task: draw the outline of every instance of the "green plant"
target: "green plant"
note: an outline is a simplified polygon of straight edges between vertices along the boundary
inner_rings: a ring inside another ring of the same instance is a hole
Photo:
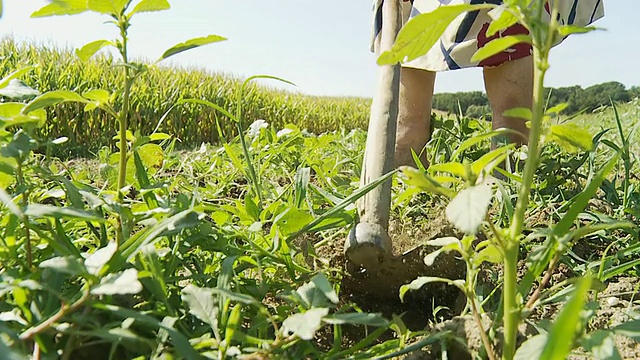
[[[517,23],[524,25],[529,31],[528,35],[509,36],[497,39],[477,51],[473,58],[481,60],[521,42],[531,43],[533,47],[534,75],[532,109],[519,108],[506,111],[508,115],[525,119],[531,125],[525,165],[514,207],[508,211],[505,227],[495,224],[487,215],[493,194],[491,186],[486,180],[496,167],[506,159],[510,147],[504,147],[491,151],[473,162],[460,157],[463,152],[484,139],[501,135],[506,131],[495,131],[464,141],[451,156],[453,161],[430,166],[429,173],[445,173],[449,175],[436,177],[411,169],[403,170],[408,183],[421,189],[451,198],[447,211],[447,217],[458,229],[467,234],[463,239],[449,238],[431,241],[429,245],[440,246],[441,250],[430,255],[424,262],[430,263],[442,251],[458,251],[467,264],[467,280],[463,282],[431,277],[419,278],[401,290],[401,298],[407,290],[416,289],[429,282],[443,282],[459,287],[467,296],[472,311],[483,334],[475,291],[476,277],[482,262],[502,263],[504,268],[501,321],[504,327],[502,359],[513,359],[516,354],[516,335],[523,316],[535,305],[546,282],[541,278],[538,289],[531,293],[534,281],[538,280],[545,268],[550,273],[569,244],[584,236],[603,229],[633,227],[632,223],[620,222],[588,225],[572,230],[575,221],[608,175],[618,163],[619,155],[615,155],[591,178],[585,189],[570,200],[569,206],[559,222],[545,232],[546,240],[544,246],[533,251],[529,256],[527,273],[519,284],[517,277],[517,265],[521,244],[524,239],[524,223],[540,158],[541,140],[554,141],[568,151],[574,151],[578,148],[589,151],[594,147],[589,133],[572,124],[551,124],[551,115],[560,112],[566,105],[559,105],[545,111],[544,85],[545,75],[549,67],[548,54],[556,40],[572,33],[586,32],[593,29],[560,25],[556,20],[557,8],[551,3],[550,21],[547,25],[543,19],[545,1],[527,1],[511,0],[498,7],[494,5],[465,5],[443,6],[430,13],[417,16],[402,29],[393,48],[379,57],[378,64],[389,64],[416,58],[433,46],[444,31],[448,23],[464,12],[497,7],[499,11],[488,30],[489,35]],[[571,349],[574,334],[566,329],[574,329],[580,321],[577,312],[582,306],[591,282],[587,273],[587,279],[576,284],[574,294],[561,314],[564,322],[554,327],[543,345],[542,358],[565,358]],[[489,358],[496,358],[490,339],[485,334],[482,339]],[[486,239],[478,242],[475,236],[483,223]],[[463,185],[461,190],[442,185],[447,183]],[[529,347],[523,346],[518,352],[527,352]]]
[[[307,152],[309,158],[289,165],[296,174],[288,187],[264,181],[265,173],[281,172],[282,152],[303,153],[301,146],[336,139],[312,138],[291,125],[282,133],[257,127],[248,134],[237,120],[239,137],[222,145],[226,151],[214,153],[203,162],[198,154],[189,163],[170,156],[176,143],[168,135],[154,131],[149,136],[128,126],[131,93],[136,91],[135,81],[147,71],[147,67],[127,60],[127,32],[132,15],[168,9],[167,1],[143,0],[134,4],[130,1],[55,1],[36,12],[35,16],[70,14],[92,11],[112,17],[122,36],[117,42],[101,40],[86,45],[76,53],[85,61],[104,46],[115,46],[121,55],[122,81],[113,94],[101,89],[85,91],[82,95],[66,90],[49,91],[26,103],[11,102],[0,105],[1,230],[0,304],[3,355],[21,357],[30,352],[36,360],[44,356],[81,357],[84,350],[105,351],[109,358],[178,356],[193,359],[204,357],[227,358],[243,353],[250,357],[301,357],[320,353],[309,341],[324,324],[331,324],[338,335],[345,324],[376,327],[377,335],[386,330],[388,322],[379,315],[352,311],[351,306],[339,306],[335,287],[329,280],[336,269],[311,270],[293,241],[300,235],[341,227],[353,220],[353,203],[390,175],[354,192],[350,185],[355,174],[348,174],[349,186],[334,185],[344,180],[345,174],[329,174],[340,165],[318,170],[327,172],[330,191],[310,183],[310,167],[330,165]],[[38,157],[35,150],[53,147],[64,141],[40,142],[35,134],[47,121],[44,108],[71,102],[83,104],[85,111],[102,110],[118,121],[119,152],[101,151],[99,174],[74,173],[68,166],[46,156]],[[223,38],[212,36],[188,41],[166,51],[160,59]],[[338,341],[331,348],[334,357],[352,354],[374,342],[376,335],[361,340],[355,349],[344,349]],[[0,80],[0,90],[12,80],[34,70],[28,67]],[[242,118],[242,109],[238,105],[235,117],[221,107],[216,108],[234,120]],[[203,166],[215,171],[194,180]],[[226,191],[240,191],[238,198],[219,196]],[[121,96],[121,108],[116,108],[114,99]],[[237,95],[241,103],[244,87]],[[94,182],[83,182],[93,176]]]

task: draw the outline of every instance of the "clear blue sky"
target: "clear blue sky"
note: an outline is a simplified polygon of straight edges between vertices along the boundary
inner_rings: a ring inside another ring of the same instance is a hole
[[[375,58],[369,51],[371,12],[371,0],[171,0],[172,10],[162,13],[143,14],[134,19],[131,31],[131,46],[133,56],[155,59],[168,47],[193,37],[215,34],[227,37],[228,41],[177,55],[172,64],[204,66],[213,71],[245,76],[267,74],[285,78],[297,84],[297,91],[309,94],[371,96],[376,82]],[[595,24],[608,30],[589,34],[573,36],[553,51],[547,86],[589,85],[614,80],[629,86],[640,85],[640,38],[640,0],[605,0],[606,17]],[[102,24],[107,18],[89,14],[39,19],[29,19],[31,13],[47,3],[43,0],[4,0],[4,14],[0,21],[0,35],[12,35],[19,40],[31,40],[40,43],[78,47],[92,40],[116,37],[111,25]],[[483,90],[481,69],[468,69],[438,74],[436,92]]]

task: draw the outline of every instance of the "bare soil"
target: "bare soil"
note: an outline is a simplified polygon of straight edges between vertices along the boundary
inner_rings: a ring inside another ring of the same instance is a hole
[[[424,256],[435,249],[422,245],[428,240],[440,237],[458,235],[444,217],[444,212],[435,208],[429,220],[393,219],[389,231],[394,243],[393,256],[378,271],[370,272],[353,270],[343,278],[340,294],[343,302],[354,302],[364,311],[381,313],[388,318],[399,316],[410,330],[427,330],[432,333],[450,331],[458,340],[447,345],[448,359],[477,359],[486,358],[480,336],[481,332],[472,316],[457,317],[465,306],[465,298],[458,289],[442,284],[431,284],[418,291],[408,292],[403,303],[399,298],[399,288],[420,276],[436,276],[452,279],[464,279],[466,265],[452,254],[440,255],[433,267],[424,266]],[[607,289],[599,295],[600,307],[589,324],[588,331],[606,329],[629,320],[631,311],[640,311],[639,278],[620,278],[608,283]],[[520,329],[519,344],[539,332],[531,325],[542,319],[553,321],[559,310],[559,306],[549,306],[537,310],[531,317],[531,322],[523,324]],[[618,336],[615,343],[623,359],[640,359],[640,344],[624,336]],[[331,263],[337,266],[346,265],[341,242],[334,242],[319,250],[318,256],[331,259]],[[406,359],[419,360],[441,359],[441,345],[433,345],[407,355]],[[366,336],[362,329],[354,327],[343,333],[343,346],[353,345]],[[494,281],[501,270],[498,266],[484,269],[479,280],[488,288],[497,286]],[[560,263],[552,278],[552,283],[557,283],[575,275],[568,266]],[[568,359],[575,360],[592,359],[583,349],[577,348]],[[489,317],[483,319],[483,328],[486,332],[492,326]],[[395,335],[390,330],[379,339],[380,343],[391,338]],[[334,339],[327,333],[316,339],[321,343]],[[434,317],[434,309],[440,306],[446,308]],[[582,254],[585,250],[583,244],[574,249]],[[416,229],[415,224],[429,224],[426,228]],[[521,275],[525,272],[524,261],[520,261]],[[495,339],[500,339],[501,329],[496,329]],[[498,340],[496,351],[501,352],[501,345]]]

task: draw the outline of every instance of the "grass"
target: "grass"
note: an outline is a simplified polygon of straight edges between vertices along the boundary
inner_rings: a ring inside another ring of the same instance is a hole
[[[321,216],[357,189],[366,133],[360,130],[331,132],[320,135],[307,134],[290,125],[288,134],[278,136],[279,127],[268,126],[255,137],[247,137],[262,184],[266,203],[259,210],[242,166],[232,160],[244,156],[237,138],[229,142],[226,149],[207,146],[188,152],[172,150],[171,142],[163,143],[162,162],[144,161],[150,184],[142,186],[140,173],[127,179],[130,186],[125,202],[135,216],[134,242],[123,250],[130,260],[124,263],[110,259],[108,272],[122,277],[125,269],[135,269],[142,287],[129,290],[124,279],[119,290],[86,300],[79,296],[87,283],[94,290],[106,280],[95,280],[72,261],[74,251],[91,254],[108,245],[113,233],[99,221],[86,219],[91,214],[101,213],[109,223],[114,215],[108,200],[115,192],[116,175],[109,151],[103,149],[98,159],[67,161],[35,157],[25,163],[25,176],[30,195],[34,269],[24,267],[24,231],[14,227],[15,240],[10,240],[12,217],[8,207],[1,208],[3,250],[0,288],[13,290],[4,293],[0,313],[12,315],[17,320],[2,323],[4,343],[19,355],[35,351],[28,339],[34,339],[40,350],[63,349],[66,358],[86,358],[100,352],[107,358],[172,355],[216,357],[240,351],[251,356],[285,358],[368,358],[401,352],[403,342],[433,343],[441,335],[421,340],[419,332],[394,332],[401,340],[377,340],[380,334],[392,324],[379,315],[356,312],[359,307],[367,309],[369,303],[351,304],[346,297],[350,289],[338,286],[346,276],[334,262],[341,257],[339,247],[355,215],[351,206],[325,221],[322,231],[316,231],[303,242],[283,243],[280,239],[294,233],[312,219]],[[559,217],[566,202],[561,199],[580,189],[590,170],[587,163],[572,171],[576,157],[550,146],[546,149],[526,227],[534,233]],[[637,274],[637,235],[607,230],[575,242],[576,258],[563,258],[573,275],[580,276],[602,263],[606,274]],[[433,208],[441,208],[442,198],[415,193],[401,181],[396,181],[393,218],[394,227],[408,229],[414,234],[433,231]],[[487,123],[466,119],[459,120],[438,118],[429,153],[443,163],[457,144],[487,130]],[[317,327],[319,336],[308,341],[299,336],[304,330],[291,320],[292,315],[309,316],[316,309],[328,309],[329,315]],[[478,291],[486,297],[484,312],[497,311],[500,294],[492,291],[496,284],[478,282]],[[56,313],[62,300],[79,303],[78,311],[57,317],[50,327],[35,334],[37,327]],[[552,298],[571,285],[552,281],[544,299]],[[464,154],[472,160],[488,152],[488,141]],[[496,200],[491,210],[492,217],[502,217],[506,203]],[[618,216],[615,207],[601,213],[596,206],[586,210],[591,214]],[[376,336],[353,335],[351,328],[366,328]],[[57,214],[44,204],[52,204],[71,212],[66,215]],[[354,325],[330,325],[342,315]],[[155,211],[147,197],[151,193],[158,203]],[[14,282],[30,272],[30,282]],[[571,171],[578,176],[575,181],[562,175]],[[554,209],[544,222],[535,221],[550,210]],[[159,346],[165,328],[171,335]],[[525,245],[533,249],[540,243],[534,239]],[[74,205],[74,194],[81,196],[81,204]],[[14,193],[20,190],[12,184],[6,190]],[[515,190],[514,184],[506,184],[507,193]],[[564,179],[549,188],[543,184]],[[463,130],[458,132],[446,131],[449,126]],[[425,240],[413,239],[412,247]],[[597,153],[610,151],[601,146]]]

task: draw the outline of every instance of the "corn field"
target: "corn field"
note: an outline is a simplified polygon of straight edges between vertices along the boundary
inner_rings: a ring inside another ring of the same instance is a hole
[[[242,80],[228,75],[216,74],[200,69],[180,69],[156,66],[137,81],[132,93],[131,112],[131,129],[147,135],[156,129],[172,135],[179,139],[178,147],[191,148],[202,143],[216,143],[237,136],[236,126],[225,116],[207,107],[190,104],[183,104],[171,109],[180,99],[206,100],[235,113],[237,93]],[[278,129],[287,124],[293,124],[312,133],[319,133],[341,129],[365,128],[369,117],[370,99],[307,96],[257,85],[249,85],[242,97],[243,121],[247,125],[258,119],[264,119]],[[122,72],[117,70],[108,56],[100,56],[86,63],[79,60],[70,49],[51,48],[32,43],[22,44],[11,38],[4,38],[0,43],[2,77],[17,68],[32,65],[38,66],[23,80],[30,86],[42,92],[53,90],[71,90],[80,93],[99,88],[117,92],[122,81]],[[116,120],[101,110],[83,111],[83,104],[64,104],[49,111],[47,125],[41,129],[42,138],[70,137],[69,145],[58,148],[55,155],[65,157],[90,155],[103,146],[114,147],[116,130]],[[217,121],[225,139],[218,138]],[[167,116],[159,123],[165,112]]]

